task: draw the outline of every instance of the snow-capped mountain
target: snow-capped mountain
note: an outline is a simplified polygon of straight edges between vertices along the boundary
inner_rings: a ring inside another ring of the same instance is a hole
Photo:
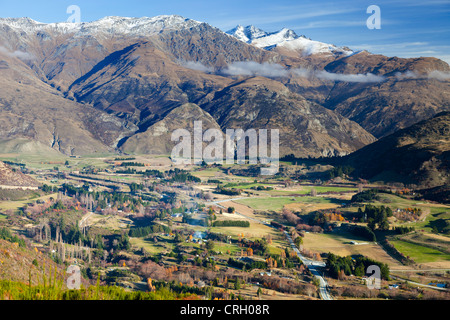
[[[92,22],[72,23],[68,22],[50,23],[42,23],[29,18],[0,18],[0,29],[9,28],[15,31],[29,35],[44,31],[44,32],[73,33],[81,35],[100,33],[134,36],[146,36],[160,32],[163,30],[176,29],[187,29],[197,26],[202,23],[176,15],[161,15],[149,18],[150,17],[135,18],[110,16]]]
[[[24,137],[33,143],[32,149],[44,145],[46,149],[71,154],[102,152],[115,148],[130,152],[150,152],[159,142],[154,140],[161,127],[174,121],[173,116],[162,122],[171,112],[188,103],[196,103],[198,108],[183,108],[172,114],[183,118],[191,109],[200,117],[214,119],[220,128],[235,127],[263,129],[271,127],[283,130],[280,153],[304,157],[347,154],[373,141],[372,133],[380,137],[442,111],[448,98],[448,82],[434,80],[418,85],[416,80],[402,81],[397,73],[438,71],[446,75],[450,67],[440,60],[431,58],[404,59],[366,53],[352,54],[351,50],[312,40],[286,29],[270,33],[252,26],[235,28],[228,34],[211,25],[175,15],[148,18],[107,17],[93,22],[75,23],[43,23],[27,18],[0,19],[0,145],[7,140],[11,153],[22,148]],[[361,122],[364,128],[356,124],[353,120]],[[389,99],[395,102],[387,106]]]
[[[268,36],[268,33],[260,29],[255,27],[252,25],[245,27],[238,25],[237,27],[231,30],[227,31],[227,34],[231,35],[238,39],[242,41],[250,44],[253,40],[264,37]]]
[[[285,28],[276,32],[269,33],[252,25],[245,27],[239,25],[226,33],[233,36],[237,39],[260,48],[271,50],[277,47],[282,47],[291,50],[300,51],[302,55],[323,54],[341,54],[348,55],[354,52],[346,48],[342,48],[329,44],[312,40],[304,36],[299,36],[292,30]]]

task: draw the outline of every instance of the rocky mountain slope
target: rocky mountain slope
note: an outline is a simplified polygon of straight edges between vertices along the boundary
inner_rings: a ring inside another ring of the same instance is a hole
[[[283,55],[283,63],[293,69],[298,68],[294,74],[301,76],[281,80],[289,89],[334,111],[356,122],[377,138],[385,136],[432,116],[442,111],[450,110],[450,68],[448,64],[436,58],[412,58],[408,59],[372,54],[366,51],[355,51],[345,47],[339,48],[334,45],[311,40],[288,29],[283,29],[277,32],[268,33],[253,26],[244,27],[240,26],[227,32],[240,40],[265,49]]]
[[[281,83],[261,77],[256,77],[237,82],[215,93],[211,98],[200,101],[200,106],[211,114],[223,129],[228,128],[241,128],[245,130],[255,128],[272,130],[278,128],[280,137],[280,154],[294,154],[300,157],[312,157],[346,155],[351,149],[357,149],[375,141],[374,137],[363,129],[357,124],[315,103],[308,101],[300,95],[292,92]]]
[[[179,120],[172,112],[189,103],[198,105],[206,114],[199,114],[200,118],[211,117],[223,131],[228,127],[281,129],[281,154],[292,153],[300,156],[342,155],[350,153],[390,133],[449,109],[450,93],[448,76],[450,68],[445,62],[431,58],[403,59],[386,57],[334,46],[309,39],[288,29],[270,33],[254,27],[238,27],[227,33],[204,23],[178,16],[160,16],[151,18],[106,17],[97,21],[79,24],[63,23],[43,24],[28,18],[0,19],[0,144],[16,150],[33,149],[49,149],[71,155],[113,151],[121,148],[130,152],[155,152],[154,125],[163,123],[172,129]],[[159,150],[171,149],[160,145]],[[189,125],[182,121],[178,125]]]

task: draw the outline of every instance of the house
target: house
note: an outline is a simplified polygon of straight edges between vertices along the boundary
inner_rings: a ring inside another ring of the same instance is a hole
[[[389,289],[393,290],[391,289],[397,289],[399,286],[396,284],[391,284],[393,285],[389,285]]]

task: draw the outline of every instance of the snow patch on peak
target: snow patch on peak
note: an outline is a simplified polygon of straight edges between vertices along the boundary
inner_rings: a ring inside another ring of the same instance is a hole
[[[268,50],[272,50],[277,47],[282,47],[290,50],[301,51],[303,55],[322,54],[342,54],[349,55],[355,53],[347,48],[340,48],[333,45],[317,41],[314,41],[304,36],[298,36],[292,29],[284,28],[276,32],[268,33],[251,25],[246,27],[239,26],[226,33],[233,36],[237,39],[260,48]]]
[[[124,34],[138,36],[143,36],[160,32],[167,29],[176,29],[180,30],[197,26],[202,23],[176,15],[159,15],[161,16],[151,17],[134,18],[128,17],[108,16],[98,20],[90,22],[72,23],[67,22],[49,23],[43,23],[37,22],[29,18],[0,18],[0,25],[6,25],[21,32],[29,33],[33,33],[41,31],[54,31],[60,33],[75,33],[75,35],[83,35],[93,33],[120,34]]]
[[[278,45],[279,47],[288,48],[286,49],[301,51],[303,55],[308,56],[314,54],[339,54],[350,55],[355,53],[349,49],[337,47],[333,45],[317,41],[312,40],[305,38],[299,38],[297,39],[280,42]]]
[[[244,42],[249,43],[256,39],[267,36],[269,34],[264,31],[252,25],[251,25],[244,27],[240,25],[237,26],[237,27],[226,32],[227,34],[231,35]]]
[[[277,32],[272,33],[268,33],[266,36],[255,39],[252,42],[252,44],[260,48],[266,48],[270,47],[272,48],[279,45],[284,43],[287,42],[302,38],[298,36],[295,32],[289,29],[285,28]]]

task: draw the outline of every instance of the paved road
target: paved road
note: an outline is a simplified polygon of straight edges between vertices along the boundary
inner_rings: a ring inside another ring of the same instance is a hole
[[[402,281],[406,281],[410,284],[419,286],[424,287],[425,287],[442,291],[450,291],[448,288],[443,288],[435,286],[419,283],[411,281],[407,279],[406,279],[391,275],[391,278],[396,279]]]
[[[92,216],[93,212],[89,212],[84,216],[83,216],[81,220],[79,222],[79,228],[87,227],[88,225],[88,219]]]
[[[306,265],[313,275],[319,279],[319,291],[320,297],[324,300],[333,300],[328,290],[328,283],[322,275],[322,271],[325,266],[325,263],[321,261],[317,261],[304,257],[294,243],[288,232],[284,231],[285,234],[292,248],[296,253],[299,257],[302,262]]]

